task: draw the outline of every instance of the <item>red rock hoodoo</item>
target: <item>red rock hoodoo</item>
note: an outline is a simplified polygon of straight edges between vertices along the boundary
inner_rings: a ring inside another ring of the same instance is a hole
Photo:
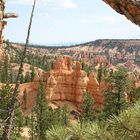
[[[86,92],[90,91],[92,94],[96,104],[97,109],[102,103],[103,105],[104,99],[102,95],[102,92],[104,89],[101,84],[99,84],[96,78],[93,73],[88,77],[86,72],[82,70],[81,69],[81,64],[80,62],[76,62],[76,64],[75,69],[72,68],[74,63],[73,63],[72,59],[68,56],[63,56],[65,57],[59,56],[57,57],[52,70],[44,75],[45,79],[46,89],[47,93],[46,98],[50,100],[52,102],[62,101],[66,101],[74,103],[78,110],[80,108],[81,104],[83,101],[83,97]],[[32,107],[35,102],[33,102],[33,98],[34,97],[36,96],[35,90],[34,89],[38,86],[38,82],[37,81],[33,83],[30,83],[30,90],[28,90],[29,94],[28,105],[28,107],[31,99],[32,105],[29,106],[31,107]],[[23,85],[22,85],[25,89],[27,87]],[[22,87],[22,91],[24,91],[23,89]],[[30,97],[30,96],[34,96],[32,97]]]

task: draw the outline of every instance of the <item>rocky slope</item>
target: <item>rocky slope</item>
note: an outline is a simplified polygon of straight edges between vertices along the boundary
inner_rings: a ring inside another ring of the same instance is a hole
[[[52,57],[52,61],[57,55],[67,55],[71,56],[74,60],[81,61],[85,62],[84,63],[93,65],[96,67],[99,63],[103,63],[107,66],[110,67],[115,66],[122,65],[126,67],[130,70],[134,72],[140,73],[140,40],[123,40],[117,39],[119,40],[111,39],[104,39],[102,40],[98,40],[86,43],[68,47],[60,47],[42,48],[38,48],[35,46],[37,48],[33,48],[34,46],[33,46],[30,48],[28,48],[28,52],[32,53],[33,55],[36,54],[42,57],[43,55],[47,55],[48,59]]]

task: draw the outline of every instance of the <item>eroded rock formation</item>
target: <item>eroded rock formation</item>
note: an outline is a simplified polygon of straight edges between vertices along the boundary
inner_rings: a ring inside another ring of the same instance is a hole
[[[86,88],[88,79],[87,74],[83,71],[81,69],[81,64],[78,62],[76,62],[76,67],[73,71],[72,66],[72,61],[70,57],[65,57],[59,56],[54,64],[54,68],[53,69],[49,74],[50,75],[49,78],[47,73],[46,76],[46,90],[47,90],[49,95],[49,99],[52,101],[67,101],[74,102],[78,105],[82,102],[82,98],[85,92],[86,92]]]
[[[83,101],[83,97],[86,92],[90,91],[92,94],[96,104],[97,109],[104,101],[104,99],[102,95],[103,87],[104,85],[99,84],[93,72],[88,78],[86,71],[81,70],[81,63],[79,62],[74,63],[70,57],[68,56],[63,56],[65,57],[60,56],[58,57],[57,57],[52,70],[44,75],[44,79],[46,86],[47,96],[46,94],[46,99],[50,100],[52,102],[66,101],[71,102],[79,109]],[[29,84],[29,87],[26,87],[26,84],[21,85],[21,100],[23,97],[23,92],[25,89],[25,87],[28,91],[28,96],[27,105],[23,105],[23,106],[27,106],[28,110],[31,110],[28,108],[31,108],[35,102],[33,99],[35,100],[38,85],[39,81],[36,80],[35,82]],[[75,68],[71,68],[73,67],[73,64],[75,64]],[[31,101],[31,105],[29,105],[30,103],[30,99]]]
[[[134,23],[140,26],[140,0],[102,0],[104,1],[108,4],[116,11],[119,13],[124,15],[130,20]]]

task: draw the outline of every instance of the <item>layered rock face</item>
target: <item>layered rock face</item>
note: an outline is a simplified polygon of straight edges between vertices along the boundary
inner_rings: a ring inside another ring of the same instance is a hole
[[[102,0],[104,1],[108,4],[115,10],[119,13],[124,15],[130,20],[134,23],[140,26],[140,1],[138,0]]]
[[[105,91],[107,87],[105,83],[101,83],[99,84],[94,74],[95,73],[91,73],[89,77],[89,80],[87,84],[87,92],[88,90],[91,94],[92,92],[92,95],[95,101],[95,108],[98,109],[104,102],[104,96],[102,94],[103,91]]]
[[[72,66],[72,61],[70,57],[63,57],[61,56],[57,58],[55,63],[54,64],[54,69],[49,73],[50,77],[46,76],[46,89],[49,95],[49,99],[52,101],[68,101],[76,103],[77,107],[78,106],[82,103],[82,98],[85,92],[86,92],[86,88],[88,80],[87,74],[83,71],[81,69],[81,64],[78,62],[76,62],[76,67],[73,71]]]
[[[74,62],[72,61],[70,57],[66,56],[67,57],[58,56],[55,62],[53,70],[46,74],[46,89],[48,93],[48,96],[49,100],[54,101],[67,101],[74,102],[78,109],[83,101],[83,97],[86,92],[91,92],[96,103],[96,107],[99,107],[104,101],[104,97],[103,99],[102,93],[106,88],[106,84],[102,83],[99,84],[93,72],[89,77],[87,77],[87,73],[81,69],[81,65],[80,62],[76,62],[75,64],[75,68],[73,69],[72,67]]]

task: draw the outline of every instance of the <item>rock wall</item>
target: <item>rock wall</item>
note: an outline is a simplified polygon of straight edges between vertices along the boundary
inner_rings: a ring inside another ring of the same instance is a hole
[[[124,15],[130,20],[134,23],[140,26],[140,1],[138,0],[102,0],[104,1],[108,4],[116,11],[119,13]]]
[[[88,77],[86,72],[82,70],[81,71],[81,66],[80,62],[78,62],[74,63],[70,57],[66,56],[64,57],[60,56],[58,57],[57,57],[52,70],[44,75],[44,79],[47,93],[46,98],[52,102],[66,101],[74,103],[77,109],[80,109],[80,107],[83,101],[83,97],[86,92],[89,91],[92,93],[94,99],[96,104],[96,108],[99,108],[102,103],[103,105],[104,99],[102,95],[102,92],[104,89],[102,85],[103,84],[99,84],[95,77],[93,73]],[[23,92],[25,89],[26,88],[28,92],[28,98],[27,105],[22,105],[25,106],[28,108],[30,108],[35,104],[35,100],[34,102],[36,96],[39,80],[38,78],[38,82],[36,78],[36,81],[32,83],[23,84],[21,87],[22,91],[21,89],[22,93],[20,95],[20,100],[22,100],[23,96]],[[72,68],[74,64],[75,64],[75,68]]]
[[[48,92],[49,96],[48,98],[52,101],[66,101],[75,102],[78,107],[81,104],[83,95],[86,91],[86,88],[88,79],[87,74],[83,71],[81,69],[81,64],[78,62],[76,62],[76,67],[73,71],[72,66],[72,61],[70,57],[65,57],[59,56],[54,64],[54,69],[49,73],[50,77],[46,76],[46,89]]]

